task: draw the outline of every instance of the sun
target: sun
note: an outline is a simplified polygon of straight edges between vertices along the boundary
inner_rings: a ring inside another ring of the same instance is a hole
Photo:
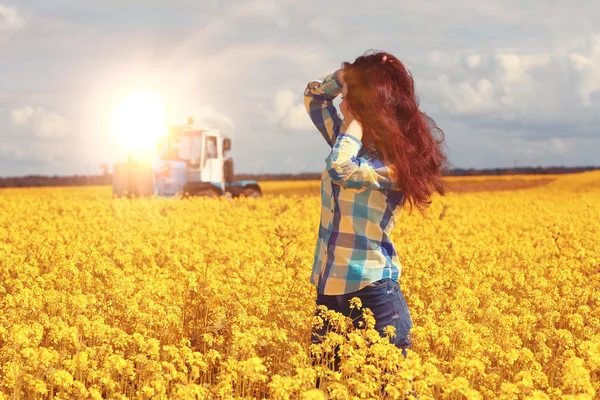
[[[114,115],[114,134],[119,142],[128,153],[144,153],[155,148],[160,138],[167,134],[167,105],[163,98],[155,93],[147,91],[145,92],[140,91],[131,93],[116,107]]]

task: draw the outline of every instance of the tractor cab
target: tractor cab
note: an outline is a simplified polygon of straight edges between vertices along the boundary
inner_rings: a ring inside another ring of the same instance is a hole
[[[229,158],[225,159],[226,153],[231,150],[231,140],[225,137],[217,130],[196,126],[191,118],[186,125],[172,127],[169,131],[169,135],[161,140],[158,146],[157,158],[153,164],[155,186],[155,193],[160,196],[170,197],[179,194],[186,196],[217,196],[229,192],[233,198],[240,195],[258,197],[262,194],[256,181],[233,182],[233,160]]]

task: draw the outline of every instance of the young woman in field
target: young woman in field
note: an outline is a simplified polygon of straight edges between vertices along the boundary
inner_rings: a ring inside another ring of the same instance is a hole
[[[395,326],[395,337],[390,341],[406,355],[406,349],[411,347],[410,332],[413,322],[399,284],[401,265],[390,237],[397,216],[406,204],[411,211],[415,207],[422,212],[431,202],[430,197],[433,191],[444,194],[442,171],[446,166],[447,160],[441,148],[444,136],[433,120],[419,110],[412,76],[397,58],[387,52],[374,52],[358,57],[353,63],[343,62],[342,68],[320,80],[309,82],[305,91],[305,104],[311,119],[332,149],[326,160],[326,169],[322,175],[321,196],[321,219],[311,279],[311,283],[317,287],[316,306],[322,305],[348,316],[350,312],[350,298],[359,297],[363,308],[370,308],[376,320],[375,329],[383,336],[385,326]],[[313,328],[312,342],[318,344],[327,330],[327,321],[321,329]],[[339,116],[332,101],[341,93],[342,97],[340,108],[344,120]],[[333,367],[338,368],[339,358]],[[359,317],[353,321],[358,326]]]

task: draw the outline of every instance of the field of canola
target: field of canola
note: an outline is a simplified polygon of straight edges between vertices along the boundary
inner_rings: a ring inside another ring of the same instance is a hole
[[[310,366],[309,351],[316,293],[309,280],[319,216],[318,182],[264,183],[265,197],[258,199],[112,200],[109,187],[16,189],[0,190],[0,399],[76,398],[149,399],[337,399],[402,398],[414,388],[420,399],[600,399],[600,171],[556,177],[522,190],[457,191],[435,199],[426,216],[401,214],[392,236],[404,266],[400,282],[414,321],[413,348],[406,359],[372,329],[347,330],[348,321],[338,315],[326,315],[338,327],[315,352],[326,358],[333,345],[341,344],[342,370],[334,374],[322,364]],[[320,389],[315,387],[316,376],[322,377]]]

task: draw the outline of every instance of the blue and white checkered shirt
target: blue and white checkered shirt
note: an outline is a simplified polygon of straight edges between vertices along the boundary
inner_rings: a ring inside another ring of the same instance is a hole
[[[361,141],[355,137],[340,132],[342,121],[333,103],[334,98],[342,91],[336,72],[319,80],[309,82],[304,93],[305,106],[313,122],[333,149],[325,161],[327,166],[321,177],[321,219],[312,273],[310,281],[317,286],[319,294],[338,295],[358,291],[373,282],[384,278],[399,279],[401,267],[395,248],[390,238],[396,216],[400,213],[403,194],[399,191],[391,168],[383,162],[376,151],[363,148]]]

